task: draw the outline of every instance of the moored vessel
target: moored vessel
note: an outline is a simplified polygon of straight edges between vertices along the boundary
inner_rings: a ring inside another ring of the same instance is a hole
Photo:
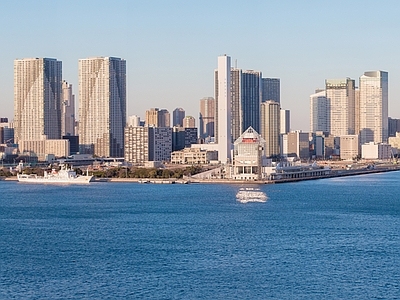
[[[79,184],[88,183],[92,180],[93,176],[85,175],[77,175],[74,169],[68,168],[63,164],[58,172],[54,169],[50,172],[45,171],[43,176],[39,176],[36,174],[17,174],[18,181],[26,183],[42,183],[69,184]]]

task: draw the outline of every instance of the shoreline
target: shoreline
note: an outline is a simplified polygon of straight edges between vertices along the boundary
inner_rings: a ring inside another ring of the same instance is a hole
[[[94,178],[91,183],[105,182],[130,183],[155,184],[190,184],[194,183],[199,184],[203,183],[226,184],[277,184],[310,180],[326,179],[331,178],[355,176],[378,173],[400,171],[400,166],[378,167],[372,170],[359,169],[351,170],[333,169],[329,175],[306,177],[271,180],[262,180],[258,181],[246,180],[218,179],[207,179],[187,178],[183,179],[167,178]],[[18,181],[16,175],[11,177],[0,177],[0,181]]]

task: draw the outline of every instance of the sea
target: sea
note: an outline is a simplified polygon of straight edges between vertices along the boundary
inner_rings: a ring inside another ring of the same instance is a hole
[[[236,193],[244,186],[231,184],[186,184],[93,183],[86,185],[36,185],[0,180],[0,299],[400,299],[400,171],[376,174],[268,185],[244,185],[248,187],[258,188],[267,195],[267,202],[241,203],[236,199]]]

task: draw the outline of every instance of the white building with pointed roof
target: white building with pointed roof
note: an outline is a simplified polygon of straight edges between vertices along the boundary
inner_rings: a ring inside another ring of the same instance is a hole
[[[233,162],[230,177],[234,179],[249,180],[260,180],[262,177],[262,167],[266,160],[265,155],[266,141],[250,126],[234,143]]]

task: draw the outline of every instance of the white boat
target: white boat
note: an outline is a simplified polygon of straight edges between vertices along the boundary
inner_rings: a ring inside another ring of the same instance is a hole
[[[29,183],[60,184],[83,184],[88,183],[92,180],[93,176],[85,175],[77,175],[75,171],[70,168],[69,169],[65,166],[63,164],[58,172],[54,169],[50,172],[45,171],[43,176],[39,176],[36,174],[16,174],[19,182]]]
[[[238,201],[242,203],[255,202],[265,202],[267,201],[267,197],[265,193],[263,192],[258,188],[241,188],[236,195],[237,202]]]

